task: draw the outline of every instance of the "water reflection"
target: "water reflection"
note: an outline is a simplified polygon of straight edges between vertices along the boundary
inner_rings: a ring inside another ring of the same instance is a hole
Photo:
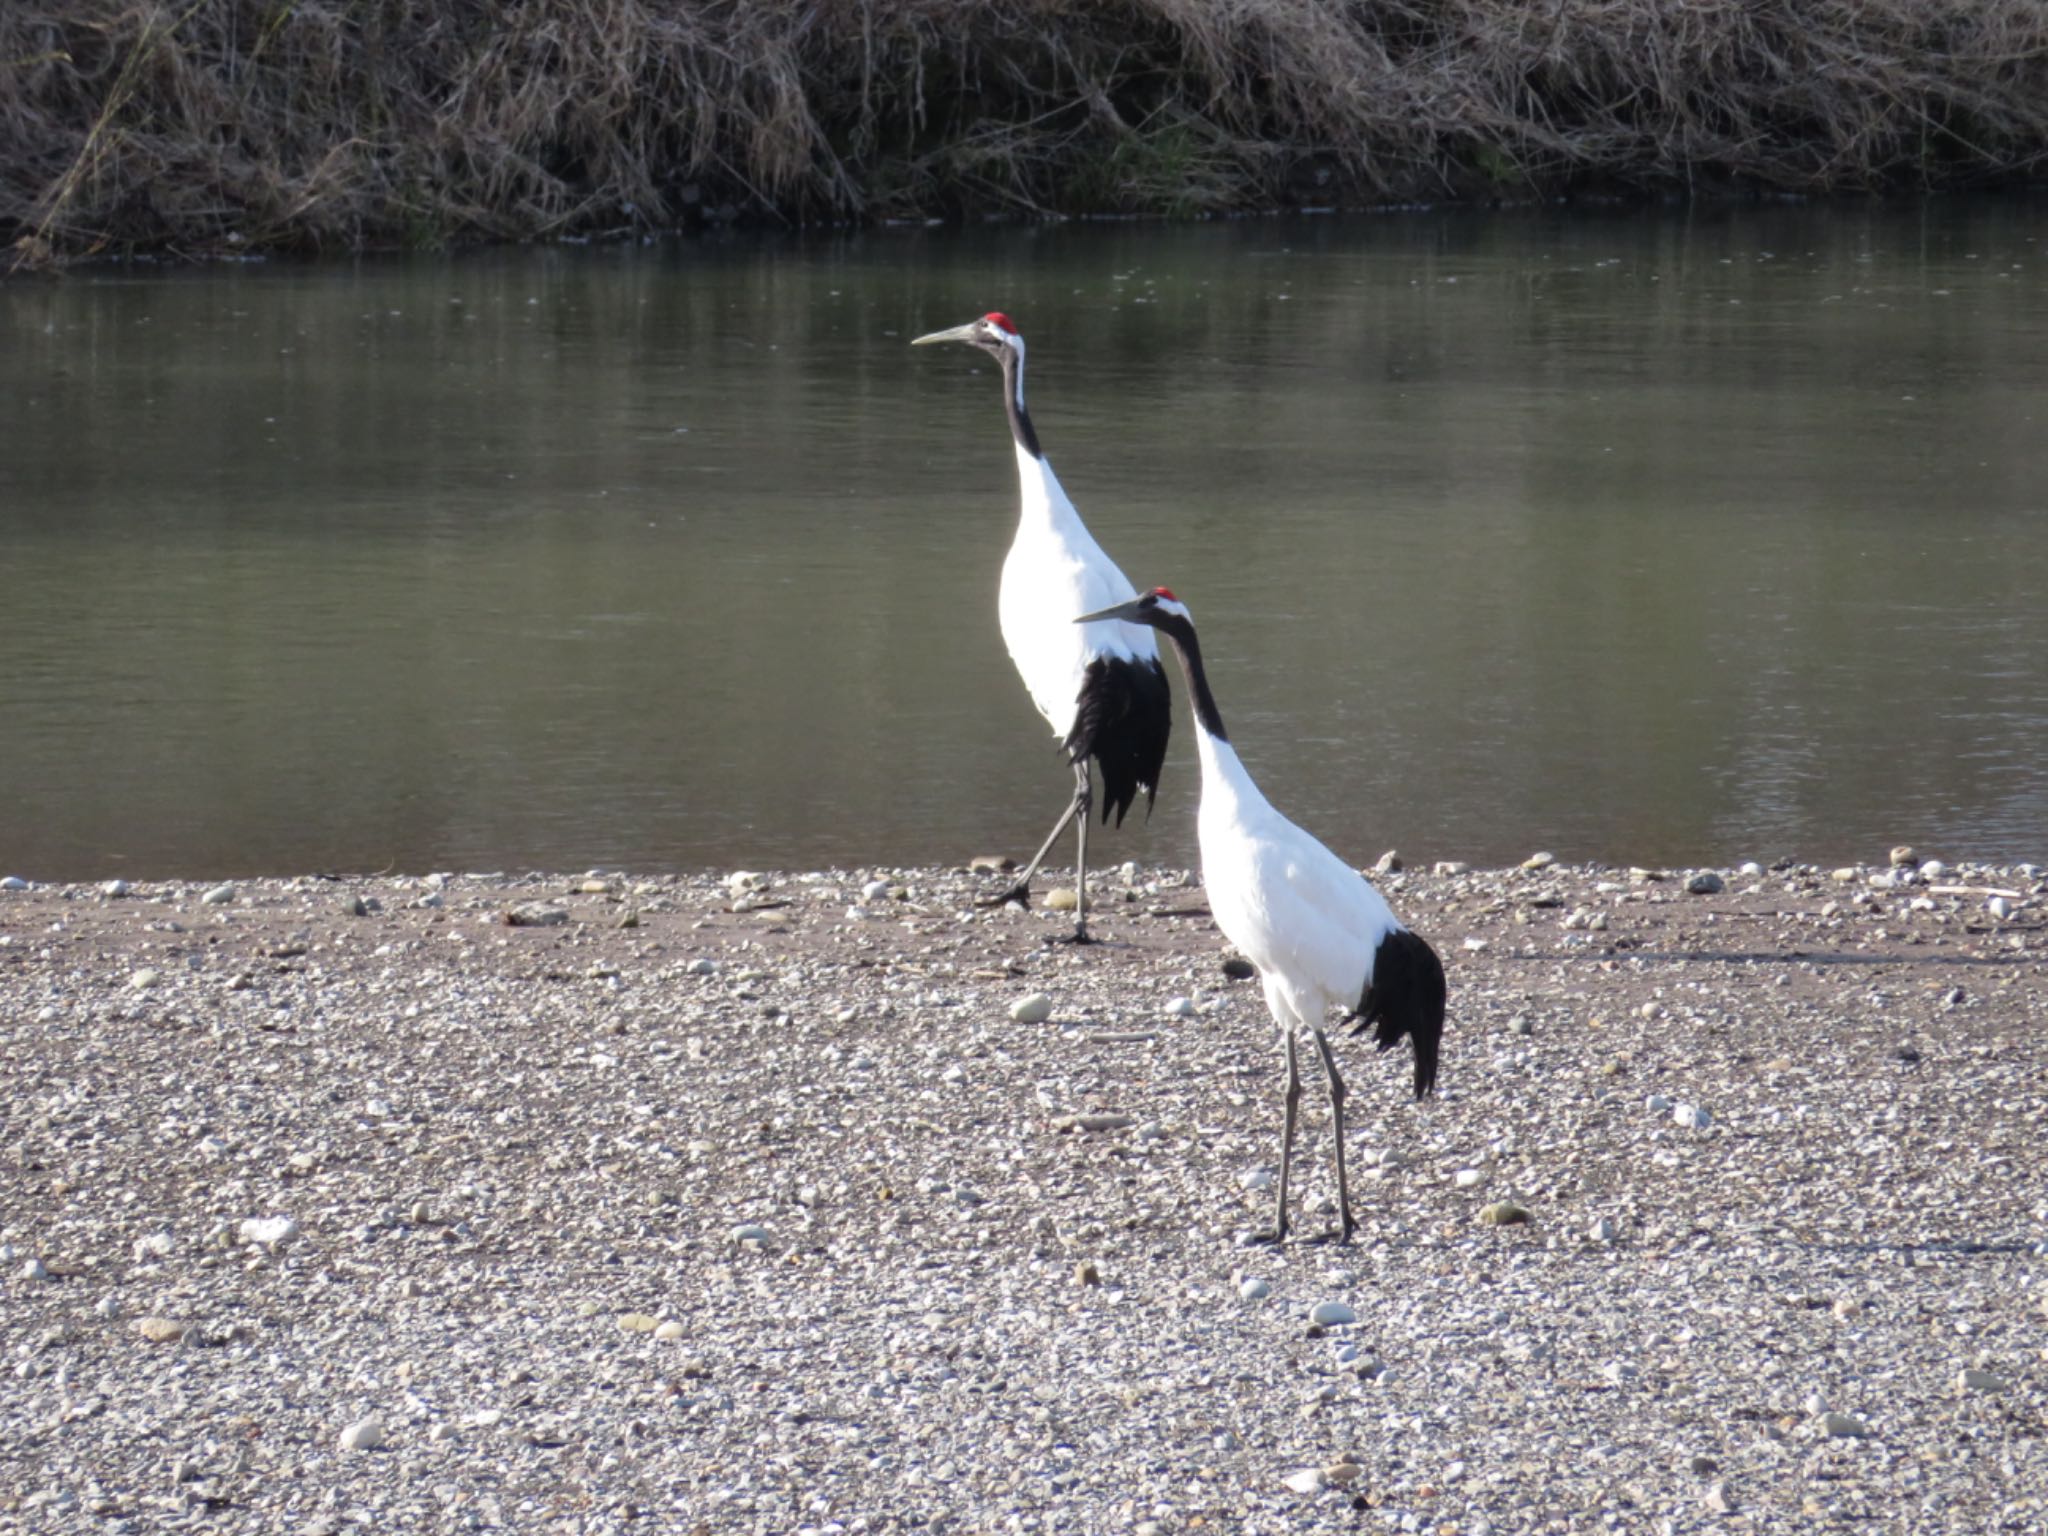
[[[1536,848],[1621,862],[1873,857],[1898,840],[1953,856],[2048,857],[2048,582],[2047,300],[2037,275],[2042,207],[1994,200],[1902,211],[1781,209],[1700,216],[1468,216],[991,231],[161,274],[116,271],[0,288],[9,370],[0,386],[1,730],[10,760],[0,865],[36,877],[363,868],[892,864],[1027,847],[1060,804],[1064,780],[995,634],[994,583],[1014,515],[1014,478],[992,371],[970,355],[911,354],[908,337],[1000,305],[1024,325],[1042,439],[1096,533],[1140,583],[1171,583],[1196,609],[1233,736],[1273,797],[1348,854],[1510,860]],[[1157,816],[1107,840],[1112,856],[1191,863],[1196,770],[1182,727]]]

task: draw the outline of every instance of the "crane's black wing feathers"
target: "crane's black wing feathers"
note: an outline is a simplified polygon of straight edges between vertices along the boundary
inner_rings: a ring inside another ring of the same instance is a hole
[[[1414,1093],[1418,1099],[1434,1091],[1447,996],[1445,976],[1438,956],[1425,940],[1401,927],[1385,935],[1375,955],[1371,978],[1355,1011],[1343,1022],[1357,1021],[1353,1035],[1372,1029],[1378,1050],[1386,1051],[1407,1035],[1414,1047]]]
[[[1149,813],[1165,757],[1171,722],[1170,695],[1163,666],[1157,658],[1099,657],[1089,663],[1077,701],[1075,722],[1064,744],[1072,762],[1091,757],[1102,775],[1100,804],[1103,821],[1120,824],[1141,788],[1147,795]]]

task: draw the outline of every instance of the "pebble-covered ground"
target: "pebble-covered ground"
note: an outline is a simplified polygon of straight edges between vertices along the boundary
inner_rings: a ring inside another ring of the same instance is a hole
[[[2048,1531],[2048,889],[2031,868],[1658,872],[1559,867],[1382,875],[1391,900],[1443,953],[1452,991],[1440,1097],[1412,1102],[1408,1061],[1345,1039],[1358,1239],[1257,1248],[1278,1150],[1279,1058],[1255,982],[1231,979],[1195,879],[1131,866],[1106,874],[1096,947],[1048,946],[1066,915],[973,908],[995,877],[920,869],[672,879],[489,876],[10,888],[0,892],[0,1039],[6,1083],[0,1182],[0,1530],[939,1532],[2013,1532]],[[1297,1226],[1309,1239],[1332,1222],[1327,1115],[1312,1080],[1296,1167]]]

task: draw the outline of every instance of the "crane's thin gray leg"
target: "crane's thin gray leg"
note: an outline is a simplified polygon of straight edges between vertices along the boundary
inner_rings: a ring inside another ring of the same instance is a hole
[[[1082,801],[1078,792],[1018,878],[999,895],[982,899],[976,904],[983,907],[998,907],[1013,902],[1021,906],[1028,905],[1031,879],[1053,845],[1077,814],[1084,814]]]
[[[1341,1223],[1338,1242],[1348,1242],[1356,1228],[1349,1202],[1345,1160],[1345,1142],[1343,1108],[1347,1090],[1322,1029],[1314,1028],[1311,1036],[1320,1055],[1328,1084],[1332,1113],[1332,1128]]]
[[[1267,1240],[1276,1243],[1284,1242],[1288,1226],[1287,1212],[1289,1177],[1299,1102],[1302,1093],[1295,1030],[1283,1022],[1286,1074],[1283,1096],[1284,1111],[1281,1159],[1273,1230]]]
[[[1076,765],[1077,781],[1076,801],[1078,834],[1076,878],[1076,926],[1071,942],[1082,944],[1091,943],[1086,926],[1087,903],[1086,886],[1087,842],[1092,802],[1092,764],[1085,757]]]

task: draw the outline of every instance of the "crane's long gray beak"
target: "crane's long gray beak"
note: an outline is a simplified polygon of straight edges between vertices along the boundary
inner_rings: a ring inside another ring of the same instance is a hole
[[[967,342],[972,340],[977,322],[970,322],[964,325],[915,338],[910,344],[914,346],[954,341]]]
[[[1139,608],[1139,599],[1134,599],[1127,602],[1077,617],[1073,623],[1083,623],[1109,619],[1118,619],[1128,621],[1135,621],[1135,616]]]

